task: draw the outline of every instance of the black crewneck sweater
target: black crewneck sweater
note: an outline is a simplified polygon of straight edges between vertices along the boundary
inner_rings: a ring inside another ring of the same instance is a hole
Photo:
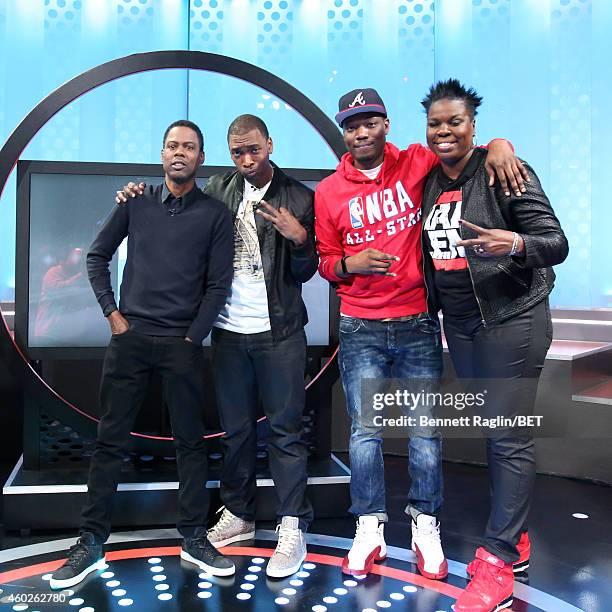
[[[224,204],[206,195],[197,186],[177,201],[170,197],[163,203],[164,184],[154,187],[147,187],[144,194],[131,199],[124,205],[114,207],[88,252],[87,267],[90,282],[105,316],[117,308],[110,280],[109,263],[124,238],[128,237],[127,259],[121,285],[119,310],[129,322],[132,330],[149,335],[188,337],[198,344],[207,336],[213,323],[224,304],[231,285],[233,270],[233,231],[230,213]]]

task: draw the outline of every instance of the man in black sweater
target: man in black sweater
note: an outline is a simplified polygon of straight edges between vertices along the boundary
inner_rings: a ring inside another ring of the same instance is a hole
[[[204,160],[202,132],[190,121],[177,121],[169,126],[164,135],[161,158],[165,175],[164,184],[147,188],[143,194],[126,206],[114,207],[88,253],[87,264],[89,279],[112,333],[105,359],[100,392],[101,417],[95,449],[91,459],[87,501],[83,510],[79,541],[70,550],[66,563],[52,575],[51,588],[68,588],[82,581],[88,573],[104,566],[103,544],[110,534],[113,499],[120,476],[123,452],[146,392],[151,371],[158,371],[162,377],[176,448],[179,482],[179,518],[177,526],[184,540],[180,556],[213,575],[226,576],[236,572],[233,562],[219,553],[207,539],[205,526],[209,503],[207,488],[207,460],[201,411],[203,396],[203,365],[202,342],[225,303],[232,279],[233,237],[231,217],[224,204],[202,193],[195,184],[195,173]],[[109,263],[125,236],[128,240],[127,259],[122,279],[120,306],[116,305],[110,280]]]
[[[270,468],[278,501],[277,516],[278,543],[266,569],[268,577],[281,578],[298,571],[306,555],[305,532],[313,517],[312,508],[306,496],[307,478],[307,451],[302,434],[302,419],[305,400],[304,377],[306,354],[305,327],[308,315],[301,295],[302,285],[316,273],[318,261],[314,243],[313,191],[287,175],[269,160],[274,147],[266,125],[259,117],[247,114],[237,117],[228,127],[228,147],[235,169],[223,175],[212,176],[205,188],[206,193],[224,202],[234,218],[234,276],[227,302],[213,326],[212,347],[217,406],[223,430],[224,457],[220,483],[220,493],[224,508],[217,522],[208,533],[209,540],[217,547],[253,538],[255,533],[256,457],[256,415],[260,400],[271,432],[267,439]],[[117,203],[128,202],[130,196],[145,192],[145,185],[130,183],[117,194]]]

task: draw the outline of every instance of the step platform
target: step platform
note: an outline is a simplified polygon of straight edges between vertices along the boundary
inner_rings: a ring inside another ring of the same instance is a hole
[[[36,471],[23,469],[23,456],[15,466],[3,489],[4,513],[4,527],[8,530],[29,530],[78,528],[81,510],[86,498],[88,469],[47,469]],[[174,458],[140,457],[138,461],[130,461],[127,457],[114,503],[113,528],[174,525],[176,520],[178,483]],[[309,459],[307,494],[318,518],[332,518],[345,517],[350,504],[349,493],[350,470],[332,453],[327,459]],[[257,520],[274,520],[276,516],[277,498],[265,457],[257,462]],[[212,456],[209,462],[210,479],[207,484],[211,494],[211,515],[219,508],[219,475],[222,459],[219,454]]]

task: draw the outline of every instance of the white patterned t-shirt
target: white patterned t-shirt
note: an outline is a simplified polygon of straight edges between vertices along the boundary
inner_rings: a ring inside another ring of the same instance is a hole
[[[271,330],[269,315],[267,296],[261,255],[256,226],[254,208],[263,198],[270,184],[258,188],[245,181],[243,198],[236,215],[234,225],[234,274],[230,293],[224,307],[220,313],[214,326],[238,333],[259,333]]]

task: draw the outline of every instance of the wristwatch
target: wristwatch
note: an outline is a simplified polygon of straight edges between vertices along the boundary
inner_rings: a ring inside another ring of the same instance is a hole
[[[347,270],[346,262],[346,258],[347,260],[348,256],[343,256],[340,261],[341,265],[341,269],[343,274],[348,275],[351,273]]]

